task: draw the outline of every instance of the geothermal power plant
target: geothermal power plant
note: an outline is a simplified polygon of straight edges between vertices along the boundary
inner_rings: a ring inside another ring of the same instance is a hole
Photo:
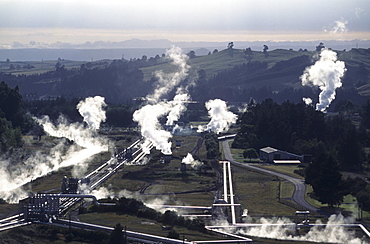
[[[96,197],[90,193],[104,182],[127,164],[133,164],[142,160],[146,155],[143,151],[152,149],[153,145],[149,144],[147,149],[140,146],[144,142],[139,139],[104,163],[81,178],[70,178],[64,177],[61,181],[60,193],[54,194],[45,193],[50,189],[45,189],[44,193],[38,193],[21,201],[23,207],[19,214],[0,220],[0,231],[3,231],[18,227],[35,223],[46,223],[58,226],[82,228],[88,230],[112,231],[113,228],[75,221],[68,219],[65,213],[83,199],[92,199],[94,205],[112,205],[112,203],[99,203]],[[241,205],[236,202],[234,192],[232,170],[230,161],[218,161],[220,188],[215,194],[216,201],[210,206],[196,206],[172,205],[150,206],[172,209],[181,209],[184,217],[203,217],[209,220],[216,219],[225,221],[221,224],[215,225],[208,225],[204,228],[208,230],[224,236],[229,236],[230,240],[217,240],[217,238],[213,241],[194,241],[190,242],[183,240],[178,240],[126,230],[125,234],[128,240],[136,241],[144,243],[233,243],[248,243],[254,240],[239,234],[234,234],[236,229],[259,227],[264,226],[275,225],[277,224],[243,223],[243,210]],[[316,226],[327,226],[324,224],[314,224],[310,223],[308,217],[309,211],[295,211],[295,221],[291,223],[285,223],[284,227],[296,230],[300,228],[310,228]],[[370,238],[370,232],[361,224],[341,224],[341,226],[348,228],[360,228]],[[220,137],[221,141],[228,138],[230,137]],[[185,214],[190,211],[192,214]]]

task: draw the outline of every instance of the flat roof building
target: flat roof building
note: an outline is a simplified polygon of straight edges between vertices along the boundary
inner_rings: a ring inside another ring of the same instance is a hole
[[[303,156],[298,155],[284,151],[280,150],[270,147],[264,147],[266,148],[261,148],[259,152],[260,158],[261,159],[266,162],[270,163],[281,164],[297,164],[302,162],[303,160]]]

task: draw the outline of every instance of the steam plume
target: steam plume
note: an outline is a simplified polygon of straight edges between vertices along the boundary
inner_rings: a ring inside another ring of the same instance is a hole
[[[167,120],[166,125],[174,125],[174,122],[177,121],[186,109],[184,102],[190,100],[190,96],[187,94],[177,94],[174,98],[170,103],[172,107],[167,117]]]
[[[219,133],[224,132],[228,130],[231,124],[235,123],[237,119],[237,115],[236,115],[229,111],[226,102],[220,99],[216,99],[214,100],[209,100],[205,105],[208,111],[209,116],[211,119],[209,123],[205,126],[199,126],[198,128],[198,132],[208,131],[212,131],[216,133]]]
[[[254,236],[277,239],[282,240],[288,240],[305,241],[325,243],[346,243],[359,244],[364,242],[359,238],[355,237],[354,233],[348,231],[341,225],[351,223],[350,219],[346,219],[341,215],[332,215],[329,219],[327,225],[323,228],[318,226],[314,226],[306,235],[298,236],[294,236],[287,233],[294,233],[294,228],[289,219],[283,219],[277,218],[271,219],[261,218],[261,224],[266,224],[258,227],[253,227],[249,229],[239,231],[240,234],[244,234]],[[316,224],[322,224],[319,220]]]
[[[172,46],[172,48],[166,51],[167,58],[171,59],[173,64],[175,68],[175,71],[171,73],[164,73],[162,70],[155,73],[158,79],[158,85],[153,93],[153,94],[147,96],[147,100],[151,103],[157,103],[164,94],[166,94],[172,90],[184,80],[188,74],[190,67],[187,63],[188,57],[187,55],[183,54],[181,48]]]
[[[88,124],[89,128],[95,130],[99,129],[101,122],[104,122],[106,119],[105,111],[102,109],[107,106],[104,101],[104,97],[96,96],[94,97],[89,97],[84,100],[85,101],[80,101],[77,106],[77,108],[79,112],[83,117],[85,122]]]
[[[149,104],[134,112],[133,117],[134,121],[138,122],[141,131],[141,135],[147,140],[151,141],[157,149],[163,151],[161,152],[167,155],[171,154],[171,142],[168,141],[172,136],[170,132],[163,130],[159,122],[159,118],[167,114],[168,112],[168,107],[163,103],[157,103],[159,104],[151,105]]]
[[[86,167],[85,163],[87,159],[96,154],[107,149],[107,142],[98,136],[89,129],[78,123],[74,123],[70,124],[65,117],[60,116],[55,126],[51,121],[47,115],[39,119],[35,118],[38,123],[42,125],[44,129],[49,135],[60,138],[57,144],[51,148],[47,155],[39,151],[30,156],[25,156],[13,163],[8,160],[0,160],[0,175],[2,176],[0,180],[0,197],[9,202],[14,203],[23,198],[27,197],[27,193],[21,189],[23,185],[48,174],[61,168],[69,166],[77,166],[72,171],[74,177],[80,177],[85,173]],[[90,114],[80,113],[84,116],[84,120],[93,125],[91,128],[99,128],[101,119],[106,116],[93,116]],[[88,98],[81,106],[83,107],[90,103]],[[68,143],[66,139],[75,143]],[[92,107],[91,111],[95,110]]]
[[[192,154],[188,153],[186,157],[182,159],[182,163],[184,163],[188,165],[191,165],[192,168],[196,168],[202,165],[202,162],[198,161],[193,158]]]
[[[307,106],[310,106],[312,103],[312,99],[310,98],[302,98],[302,99]]]
[[[146,206],[156,210],[162,213],[163,213],[168,210],[177,211],[178,211],[178,209],[174,209],[164,208],[163,205],[164,205],[169,201],[175,201],[168,196],[155,197],[154,199],[152,196],[148,195],[144,195],[138,192],[132,192],[126,189],[122,190],[117,193],[113,191],[111,185],[107,186],[109,187],[99,187],[99,189],[94,190],[90,193],[93,195],[98,199],[104,199],[109,198],[118,199],[122,197],[136,199],[143,202]],[[175,203],[178,205],[182,205],[182,203],[178,202]],[[86,192],[89,193],[91,192]]]
[[[175,72],[166,74],[162,71],[157,72],[156,74],[159,79],[158,85],[154,92],[146,97],[149,104],[148,104],[133,113],[133,120],[139,124],[142,136],[148,141],[152,142],[154,146],[164,154],[169,155],[171,154],[171,143],[169,140],[172,136],[170,132],[163,130],[159,121],[160,118],[167,115],[167,125],[172,125],[178,120],[180,116],[186,108],[184,102],[189,99],[189,95],[183,92],[183,89],[178,89],[173,101],[160,101],[161,97],[171,91],[184,80],[190,67],[187,64],[188,56],[183,54],[181,48],[173,47],[166,52],[167,57],[173,61],[172,64],[175,68]]]
[[[335,98],[336,94],[336,89],[342,86],[341,80],[346,70],[344,61],[337,61],[337,54],[333,51],[327,49],[323,49],[320,54],[320,58],[313,66],[307,67],[301,77],[302,85],[314,86],[318,86],[320,88],[321,92],[319,96],[319,102],[316,106],[316,110],[325,111],[326,109]]]

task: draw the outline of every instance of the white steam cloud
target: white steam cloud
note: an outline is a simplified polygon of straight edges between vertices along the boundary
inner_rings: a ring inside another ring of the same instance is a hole
[[[160,124],[159,119],[167,115],[167,125],[173,125],[175,121],[177,121],[186,108],[184,102],[190,99],[189,95],[183,92],[183,89],[178,89],[177,94],[172,101],[160,101],[161,97],[171,91],[183,81],[187,76],[190,66],[187,64],[188,56],[182,53],[181,49],[177,47],[173,47],[167,51],[166,54],[168,58],[172,60],[172,64],[175,68],[175,72],[166,74],[162,71],[157,72],[156,74],[159,79],[158,85],[154,92],[146,97],[149,104],[134,112],[133,116],[133,120],[139,124],[142,135],[146,141],[152,142],[156,149],[160,150],[163,154],[168,155],[172,154],[171,149],[171,144],[170,139],[173,135],[169,132],[164,130]]]
[[[23,157],[15,163],[12,163],[8,160],[0,160],[0,175],[2,176],[0,180],[0,197],[9,202],[14,203],[24,198],[28,195],[21,187],[25,184],[59,169],[64,167],[73,166],[77,167],[72,170],[74,178],[83,176],[87,167],[86,160],[98,153],[108,149],[106,140],[99,137],[92,131],[79,123],[74,123],[70,124],[63,116],[60,116],[55,126],[51,121],[47,115],[40,119],[35,118],[43,127],[46,133],[54,137],[67,138],[69,142],[65,139],[53,140],[58,143],[51,148],[47,154],[39,151],[30,156]],[[84,117],[85,121],[89,120],[93,128],[99,128],[101,117],[94,120],[92,115],[88,118]],[[74,143],[70,143],[72,140]]]
[[[190,100],[190,96],[189,95],[184,93],[185,94],[178,94],[174,97],[173,101],[170,101],[171,108],[169,113],[167,117],[167,120],[166,125],[174,125],[174,122],[178,121],[178,120],[183,113],[186,109],[185,102]]]
[[[162,71],[155,72],[158,79],[158,83],[157,87],[153,93],[147,96],[147,100],[151,103],[155,103],[159,102],[161,97],[171,91],[185,79],[188,74],[190,67],[187,63],[188,57],[187,55],[183,54],[181,48],[173,46],[172,48],[166,51],[167,58],[171,59],[172,63],[175,68],[175,71],[170,73],[165,73]]]
[[[316,104],[316,110],[323,111],[328,107],[335,98],[336,94],[336,89],[342,86],[341,80],[344,75],[346,70],[344,61],[337,61],[337,54],[333,51],[326,49],[322,49],[320,54],[320,58],[315,64],[311,66],[306,68],[303,74],[300,78],[303,86],[317,86],[320,88],[321,92],[319,96],[319,103]]]
[[[184,163],[188,165],[191,165],[192,168],[197,168],[203,164],[203,163],[199,161],[194,159],[192,155],[193,154],[188,153],[186,157],[182,159],[182,163]]]
[[[134,112],[133,117],[133,121],[137,121],[140,127],[141,133],[145,140],[152,142],[156,149],[161,150],[162,153],[167,155],[171,154],[171,143],[169,140],[172,136],[170,132],[163,130],[159,122],[159,118],[165,115],[169,112],[166,103],[157,103],[159,104],[151,105],[149,104]]]
[[[84,100],[85,101],[80,101],[77,106],[77,108],[79,112],[83,117],[85,122],[88,124],[89,128],[95,130],[99,129],[101,122],[103,122],[106,120],[106,116],[105,111],[102,109],[107,106],[104,102],[105,98],[100,96],[97,96],[93,97],[89,97]]]
[[[307,105],[309,106],[312,105],[312,101],[313,102],[311,98],[302,98],[303,102]]]
[[[122,197],[129,198],[131,198],[142,201],[146,206],[156,210],[162,213],[163,213],[168,210],[178,211],[178,209],[172,208],[171,209],[163,207],[166,203],[170,201],[173,202],[174,200],[169,196],[153,197],[149,195],[144,195],[138,192],[132,192],[126,189],[122,190],[117,193],[112,190],[112,186],[110,185],[107,187],[100,187],[97,189],[92,191],[91,194],[95,196],[98,199],[105,199],[109,198],[114,199],[118,199]],[[176,201],[177,206],[178,205],[182,205],[182,203]],[[85,192],[88,193],[90,192]]]
[[[205,126],[199,126],[198,128],[198,132],[208,131],[212,131],[216,133],[219,133],[227,131],[231,125],[235,123],[237,119],[237,115],[229,111],[226,102],[220,99],[216,99],[214,100],[209,100],[205,105],[208,111],[209,116],[211,119],[209,123]]]
[[[316,222],[317,225],[311,228],[307,234],[298,236],[292,235],[295,231],[294,230],[294,226],[289,219],[283,219],[277,218],[271,219],[261,218],[261,223],[265,224],[257,227],[253,227],[246,229],[241,230],[237,233],[253,236],[276,239],[281,240],[288,240],[305,241],[325,243],[344,243],[357,244],[364,243],[360,238],[356,237],[354,233],[348,230],[341,225],[351,223],[352,221],[343,217],[342,215],[332,215],[329,219],[327,225],[320,225],[323,224],[319,221]]]

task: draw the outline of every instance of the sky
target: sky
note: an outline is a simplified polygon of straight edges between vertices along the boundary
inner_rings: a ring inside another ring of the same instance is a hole
[[[39,42],[52,43],[57,42],[80,43],[100,41],[122,41],[136,38],[145,40],[166,39],[174,41],[293,41],[370,39],[370,0],[270,0],[133,0],[127,1],[119,0],[0,0],[0,44],[18,42],[22,43]]]

